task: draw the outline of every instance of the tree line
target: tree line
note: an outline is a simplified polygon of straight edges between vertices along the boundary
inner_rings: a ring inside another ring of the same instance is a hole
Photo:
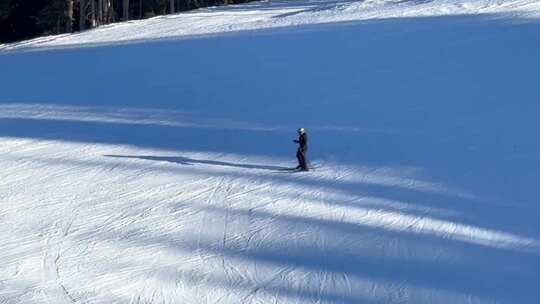
[[[42,35],[69,33],[92,28],[107,24],[134,19],[140,19],[210,6],[248,2],[253,0],[0,0],[0,43],[12,42],[26,39]]]

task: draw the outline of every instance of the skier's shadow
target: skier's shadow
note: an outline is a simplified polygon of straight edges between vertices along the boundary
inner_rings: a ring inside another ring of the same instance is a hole
[[[236,163],[219,161],[211,160],[206,160],[194,159],[186,157],[178,156],[174,157],[156,156],[120,155],[104,155],[105,157],[137,159],[168,162],[184,165],[204,164],[206,165],[225,166],[230,167],[250,169],[273,170],[287,170],[291,168],[280,166],[265,165],[251,164],[240,164]]]

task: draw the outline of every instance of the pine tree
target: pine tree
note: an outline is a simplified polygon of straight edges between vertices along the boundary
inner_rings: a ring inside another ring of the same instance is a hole
[[[63,32],[64,25],[66,24],[66,15],[67,11],[66,4],[67,4],[66,0],[50,0],[48,4],[42,9],[39,16],[37,20],[38,25],[41,26],[46,34],[58,34]]]
[[[0,0],[0,23],[2,22],[10,15],[12,7],[14,1],[12,0]]]

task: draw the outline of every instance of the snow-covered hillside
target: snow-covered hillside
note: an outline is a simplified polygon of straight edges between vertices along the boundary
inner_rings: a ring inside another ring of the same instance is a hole
[[[536,0],[391,0],[368,0],[364,1],[346,0],[268,0],[241,5],[208,8],[185,13],[157,17],[146,20],[128,22],[104,26],[94,30],[76,34],[44,37],[18,43],[0,45],[0,50],[6,50],[42,47],[40,48],[74,47],[117,44],[169,39],[190,38],[201,35],[231,33],[245,31],[289,27],[293,26],[365,21],[380,19],[489,14],[503,14],[507,17],[518,18],[540,18],[540,2]]]
[[[320,0],[316,1],[272,1],[206,9],[188,13],[112,25],[77,34],[41,38],[0,47],[0,303],[489,303],[539,303],[540,261],[540,143],[537,136],[540,93],[538,85],[540,38],[539,1],[354,1]],[[316,169],[306,173],[289,173],[282,169],[294,166],[296,128],[305,126],[310,136],[309,156]]]

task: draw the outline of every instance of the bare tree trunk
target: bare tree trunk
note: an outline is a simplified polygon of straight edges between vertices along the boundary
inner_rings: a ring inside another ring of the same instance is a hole
[[[90,2],[90,7],[91,11],[90,16],[90,21],[91,25],[89,25],[93,28],[97,26],[96,17],[96,0],[89,0]]]
[[[128,21],[129,19],[129,0],[123,0],[123,19],[124,21]]]
[[[102,24],[107,24],[108,22],[108,8],[107,3],[108,5],[108,0],[102,0]]]
[[[170,0],[170,12],[171,14],[175,13],[175,3],[174,1],[176,0]]]
[[[86,27],[86,4],[87,4],[86,0],[79,0],[79,30],[81,31],[85,29]]]
[[[72,26],[73,22],[73,0],[68,0],[66,1],[65,24],[65,32],[70,33],[72,32],[73,28]]]
[[[103,0],[97,0],[97,10],[96,8],[97,14],[97,25],[99,26],[103,24]]]
[[[113,5],[112,0],[107,0],[107,22],[110,23],[114,22],[114,9]]]

